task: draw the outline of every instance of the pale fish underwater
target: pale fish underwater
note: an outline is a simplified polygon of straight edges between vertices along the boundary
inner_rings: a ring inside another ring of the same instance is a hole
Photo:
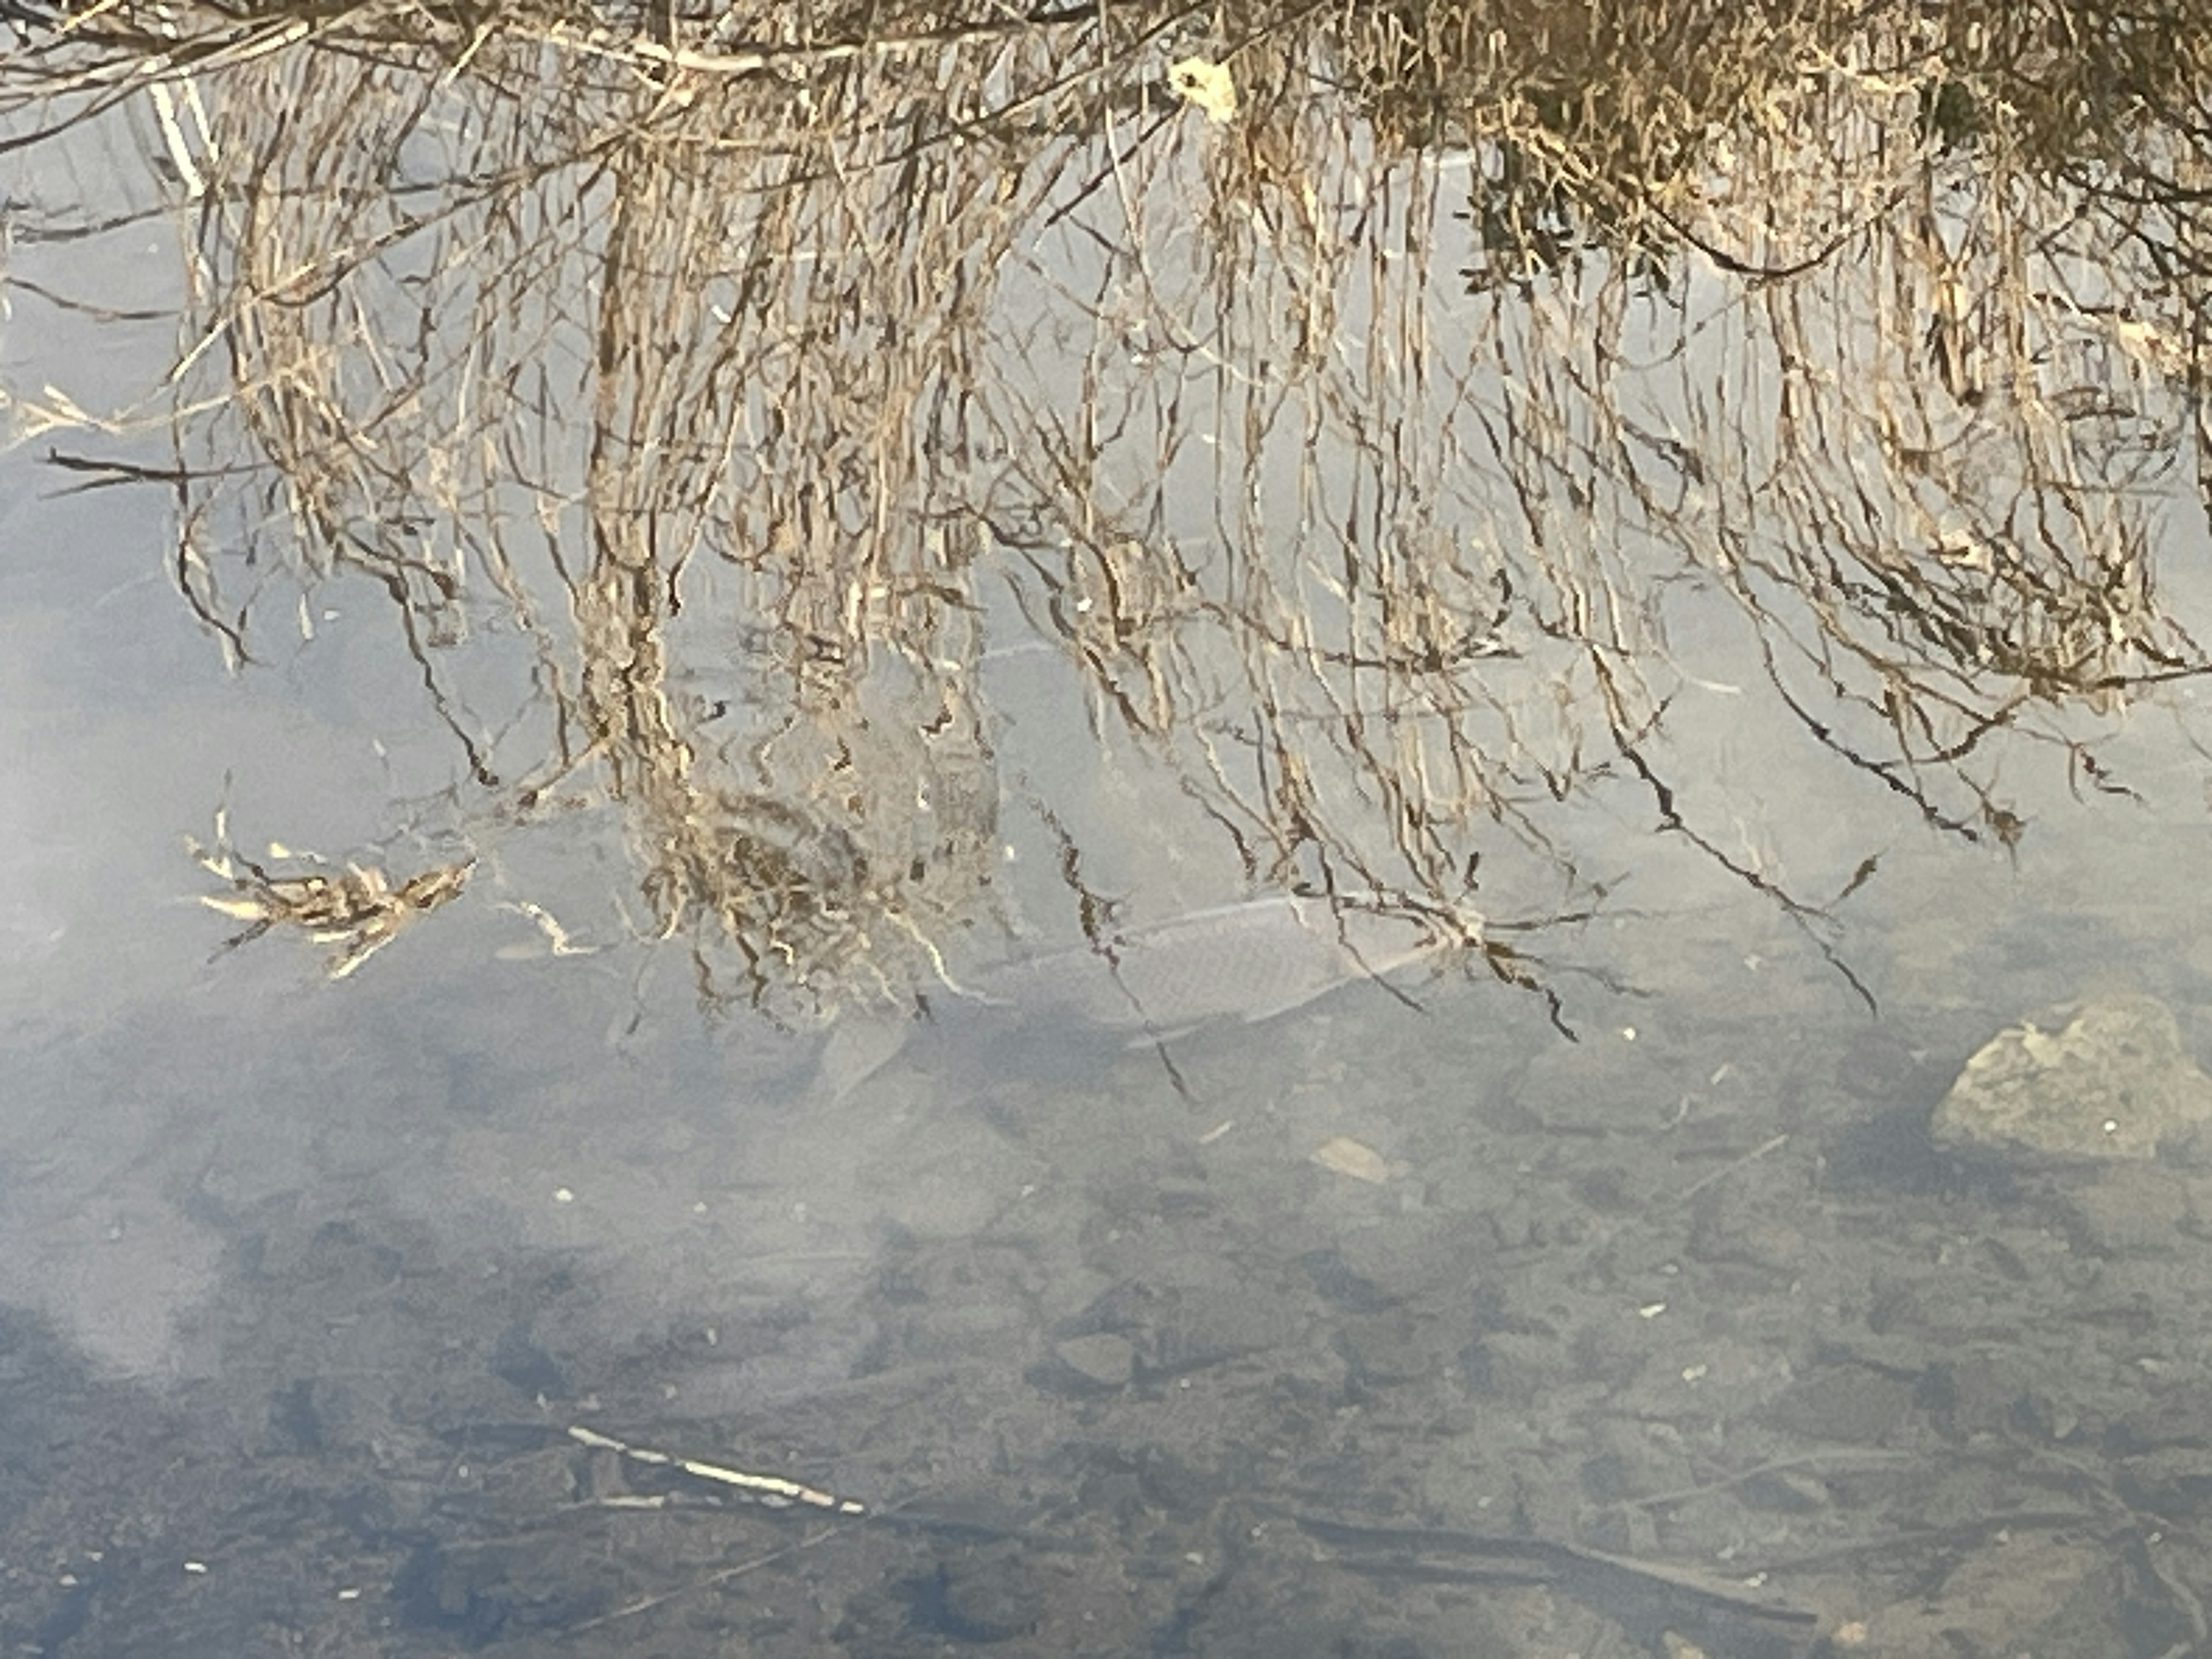
[[[1162,1043],[1215,1024],[1262,1022],[1287,1014],[1358,980],[1387,978],[1444,957],[1450,943],[1417,920],[1307,897],[1273,896],[1201,909],[1110,936],[1103,951],[1081,945],[993,963],[928,997],[929,1020],[949,1024],[990,1017],[1018,1024],[1123,1034],[1130,1045]],[[809,1096],[818,1101],[841,1101],[897,1057],[921,1021],[913,1015],[884,1010],[848,1010],[830,1031]]]

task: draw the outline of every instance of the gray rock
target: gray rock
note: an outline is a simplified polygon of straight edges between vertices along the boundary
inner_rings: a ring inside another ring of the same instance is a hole
[[[1103,1388],[1117,1388],[1130,1381],[1136,1353],[1133,1344],[1124,1336],[1103,1333],[1071,1339],[1058,1345],[1054,1352],[1060,1360],[1086,1380]]]
[[[2183,1048],[2174,1017],[2164,1005],[2146,995],[2124,995],[2090,1000],[2002,1031],[1969,1060],[1936,1113],[1929,1129],[1936,1142],[1955,1149],[2071,1162],[2150,1159],[2160,1146],[2212,1119],[2212,1082]]]

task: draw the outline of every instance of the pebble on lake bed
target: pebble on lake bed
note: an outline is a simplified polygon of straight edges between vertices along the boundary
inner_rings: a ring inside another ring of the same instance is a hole
[[[1391,1178],[1390,1165],[1376,1151],[1347,1137],[1337,1136],[1323,1143],[1310,1155],[1310,1160],[1322,1168],[1374,1185],[1382,1185]]]
[[[1130,1381],[1135,1366],[1136,1351],[1133,1344],[1123,1335],[1102,1333],[1070,1339],[1059,1344],[1056,1352],[1060,1358],[1087,1381],[1102,1387],[1118,1388]]]
[[[2130,994],[2091,1000],[2003,1030],[1970,1059],[1935,1114],[1929,1130],[1936,1141],[1953,1149],[2076,1162],[2150,1159],[2161,1146],[2212,1120],[2212,1082],[2184,1048],[2172,1012],[2153,997]]]

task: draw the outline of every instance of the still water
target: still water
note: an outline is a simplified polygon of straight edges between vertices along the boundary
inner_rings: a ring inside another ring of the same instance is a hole
[[[927,911],[926,967],[835,1011],[701,1006],[701,905],[659,902],[637,868],[660,851],[606,788],[556,812],[487,782],[542,734],[499,688],[532,682],[526,633],[491,633],[436,707],[372,574],[250,577],[283,623],[234,670],[172,580],[177,512],[159,482],[81,489],[31,441],[0,462],[0,1638],[45,1655],[913,1654],[1936,1654],[1949,1631],[2076,1653],[2183,1652],[2205,1639],[2212,1359],[2199,1315],[2210,1185],[2187,1156],[2113,1170],[1980,1164],[1938,1152],[1926,1124],[1965,1060],[2002,1026],[2087,994],[2148,992],[2200,1043],[2212,1000],[2202,891],[2206,768],[2185,683],[2099,728],[2135,799],[2074,789],[2063,752],[2024,749],[2002,781],[2033,828],[2016,852],[1940,835],[1766,702],[1738,616],[1708,593],[1670,598],[1678,684],[1656,753],[1698,786],[1700,851],[1632,787],[1580,798],[1547,830],[1581,874],[1571,919],[1522,939],[1541,992],[1405,921],[1253,880],[1193,774],[1100,718],[1102,654],[1072,586],[996,587],[975,603],[974,652],[941,670],[981,734],[909,781],[915,869],[957,868],[990,902]],[[21,294],[5,340],[11,386],[65,384],[85,407],[168,362],[177,299],[158,221],[16,257],[16,271],[155,319],[106,326]],[[466,869],[460,896],[377,941],[249,929],[223,847],[271,869]],[[667,778],[770,747],[674,675],[680,740],[635,739]],[[736,822],[787,827],[757,871],[866,861],[812,823],[726,791]],[[757,690],[783,658],[738,630],[702,657]],[[153,428],[57,438],[54,447],[163,465]],[[1873,878],[1805,926],[1765,886],[1832,896],[1873,855]],[[2202,568],[2205,537],[2177,495],[2160,558]],[[748,590],[707,571],[689,614],[727,621]],[[1324,780],[1307,806],[1343,820],[1375,802]],[[1182,496],[1174,534],[1195,541],[1224,507]]]

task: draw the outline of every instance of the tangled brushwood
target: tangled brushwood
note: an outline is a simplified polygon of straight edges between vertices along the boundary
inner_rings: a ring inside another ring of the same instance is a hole
[[[191,239],[191,311],[175,388],[182,587],[210,628],[245,657],[286,617],[257,599],[275,569],[377,583],[465,761],[484,833],[582,798],[620,813],[653,933],[688,941],[703,992],[805,1012],[915,983],[981,901],[1001,840],[983,618],[1009,595],[1084,677],[1101,733],[1164,765],[1258,884],[1342,891],[1419,916],[1508,980],[1537,982],[1528,931],[1601,898],[1555,829],[1559,802],[1621,791],[1820,933],[1820,905],[1715,836],[1694,779],[1669,771],[1667,711],[1693,667],[1669,639],[1685,594],[1731,603],[1776,693],[1843,767],[1958,836],[2009,845],[2023,823],[1996,782],[2002,753],[2053,744],[2087,783],[2115,788],[2094,744],[2112,711],[2206,663],[2157,593],[2159,518],[2201,465],[2209,24],[2204,6],[1780,0],[1495,0],[1494,3],[918,5],[17,4],[0,112],[17,147],[129,106]],[[513,703],[491,713],[477,660],[497,632]]]

